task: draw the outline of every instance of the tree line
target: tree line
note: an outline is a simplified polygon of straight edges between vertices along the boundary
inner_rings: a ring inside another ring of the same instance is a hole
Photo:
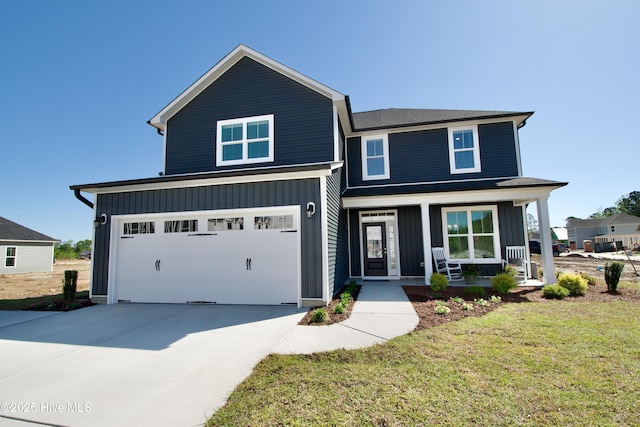
[[[640,217],[640,191],[633,191],[628,194],[621,196],[616,202],[614,206],[604,208],[600,207],[597,211],[590,215],[589,219],[605,218],[620,213],[624,213]],[[566,220],[575,219],[575,217],[570,217]]]
[[[86,251],[91,251],[91,239],[78,241],[74,244],[72,240],[61,242],[56,243],[54,250],[54,259],[79,259],[81,254]]]

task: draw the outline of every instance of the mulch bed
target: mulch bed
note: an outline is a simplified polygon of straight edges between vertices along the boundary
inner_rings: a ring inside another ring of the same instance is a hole
[[[313,322],[312,319],[313,313],[316,309],[309,310],[304,317],[299,323],[299,325],[322,326],[341,322],[349,318],[354,305],[360,292],[361,286],[357,285],[355,290],[349,303],[349,304],[344,313],[338,314],[333,313],[335,307],[340,301],[339,295],[332,300],[329,306],[323,308],[330,318],[324,322]]]
[[[78,309],[94,305],[90,299],[76,299],[70,303],[62,299],[58,299],[51,302],[47,302],[35,304],[33,304],[24,310],[35,311],[69,311]]]
[[[444,292],[433,292],[430,286],[403,286],[405,291],[419,317],[419,323],[415,330],[425,329],[469,317],[479,317],[506,303],[520,303],[550,301],[542,297],[542,289],[538,287],[519,287],[504,295],[499,295],[502,302],[490,302],[488,306],[479,306],[474,304],[474,310],[464,310],[461,303],[452,302],[450,298],[459,297],[472,304],[475,298],[464,295],[464,287],[448,287]],[[566,301],[587,302],[628,301],[640,302],[640,290],[620,288],[617,293],[608,293],[605,285],[589,286],[586,296],[565,298]],[[435,312],[435,300],[447,301],[451,311],[447,314],[439,314]],[[488,301],[492,295],[498,295],[490,288],[485,288],[485,294],[484,299]]]

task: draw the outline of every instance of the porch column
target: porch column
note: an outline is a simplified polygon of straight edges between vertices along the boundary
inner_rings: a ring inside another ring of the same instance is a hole
[[[551,230],[549,218],[548,203],[548,196],[536,199],[538,221],[540,236],[541,251],[543,272],[543,281],[544,285],[556,283],[553,256],[553,251],[551,237]]]
[[[429,204],[425,204],[421,204],[422,232],[424,259],[425,284],[429,285],[429,279],[433,272],[432,263],[431,241],[430,226],[430,219]]]

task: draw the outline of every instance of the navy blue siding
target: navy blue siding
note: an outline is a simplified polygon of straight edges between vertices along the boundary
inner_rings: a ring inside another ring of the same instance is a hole
[[[424,276],[424,267],[420,267],[420,263],[424,261],[424,248],[422,236],[422,225],[421,210],[420,206],[410,206],[398,208],[398,228],[401,276]]]
[[[334,156],[333,139],[333,107],[330,99],[246,57],[239,61],[223,75],[172,117],[168,121],[166,137],[166,164],[165,171],[166,175],[238,168],[273,166],[332,161]],[[216,128],[218,120],[248,117],[274,113],[275,153],[274,162],[216,168]]]
[[[362,276],[360,260],[361,254],[360,249],[359,214],[359,210],[355,209],[348,210],[349,228],[349,245],[351,261],[351,276],[356,277]]]
[[[342,171],[337,169],[327,179],[327,203],[328,237],[328,263],[329,293],[333,295],[338,292],[349,277],[348,266],[348,245],[347,222],[346,212],[343,208],[340,193]]]
[[[361,148],[361,137],[348,138],[348,150],[349,186],[376,185],[424,182],[514,176],[518,176],[516,149],[512,122],[478,125],[482,171],[478,173],[451,175],[450,170],[447,128],[389,134],[389,158],[390,180],[362,181]]]
[[[295,205],[302,205],[300,222],[301,242],[301,252],[302,298],[322,298],[321,220],[322,208],[320,201],[320,187],[318,178],[286,181],[276,181],[167,189],[105,194],[97,195],[96,211],[109,215],[121,215],[227,209],[235,209]],[[92,292],[94,296],[107,294],[110,234],[110,224],[96,228]],[[305,212],[306,203],[310,201],[315,202],[317,211],[314,220],[307,220]]]

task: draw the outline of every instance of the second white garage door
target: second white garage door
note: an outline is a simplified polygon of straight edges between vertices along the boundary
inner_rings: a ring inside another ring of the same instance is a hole
[[[294,208],[232,211],[200,212],[185,214],[142,216],[119,218],[116,224],[118,234],[112,248],[116,273],[108,287],[115,292],[110,301],[170,303],[202,302],[224,304],[298,304],[300,287],[298,207]]]

